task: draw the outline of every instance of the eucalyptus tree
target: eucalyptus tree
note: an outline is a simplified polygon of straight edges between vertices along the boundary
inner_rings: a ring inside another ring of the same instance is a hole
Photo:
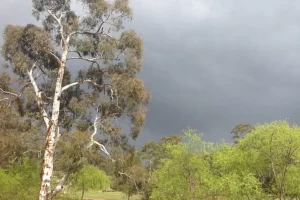
[[[7,101],[7,106],[16,101],[20,102],[25,113],[24,118],[33,120],[36,126],[43,125],[44,129],[45,145],[39,199],[52,199],[62,188],[63,183],[67,176],[63,176],[59,185],[51,190],[54,158],[57,143],[62,133],[78,128],[84,131],[92,126],[95,131],[91,135],[91,145],[96,144],[107,154],[105,147],[93,138],[100,131],[110,136],[117,137],[122,131],[116,120],[124,115],[130,119],[131,132],[130,134],[133,139],[137,137],[145,120],[147,111],[146,106],[150,98],[149,92],[145,88],[143,83],[136,75],[142,70],[143,44],[142,40],[134,30],[126,30],[123,24],[126,20],[130,21],[132,17],[132,11],[127,0],[115,0],[111,1],[103,0],[32,0],[33,6],[32,14],[37,20],[42,22],[42,26],[31,24],[25,26],[7,25],[4,31],[4,44],[2,48],[2,54],[7,63],[8,70],[12,71],[11,75],[14,79],[14,89],[1,88],[1,93]],[[96,117],[91,120],[91,107],[96,109]],[[79,7],[81,11],[75,11]],[[74,79],[72,75],[77,75]]]

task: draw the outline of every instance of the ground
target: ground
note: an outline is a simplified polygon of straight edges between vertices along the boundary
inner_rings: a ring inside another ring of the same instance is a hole
[[[84,199],[87,200],[127,200],[127,198],[125,194],[120,192],[106,192],[96,191],[92,191],[90,192],[86,192],[84,196]],[[141,199],[137,196],[133,196],[129,199],[132,200],[139,200]]]

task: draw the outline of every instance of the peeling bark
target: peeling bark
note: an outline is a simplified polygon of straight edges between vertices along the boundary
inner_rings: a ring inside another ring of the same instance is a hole
[[[60,136],[59,135],[58,130],[58,122],[60,107],[60,98],[62,91],[62,83],[66,65],[66,59],[68,50],[67,47],[66,47],[62,55],[62,60],[58,72],[57,76],[55,92],[53,102],[52,111],[52,115],[50,125],[47,132],[45,149],[44,156],[44,160],[41,176],[40,192],[39,196],[39,200],[45,200],[52,199],[51,184],[51,179],[53,174],[53,170],[55,146],[56,137]]]

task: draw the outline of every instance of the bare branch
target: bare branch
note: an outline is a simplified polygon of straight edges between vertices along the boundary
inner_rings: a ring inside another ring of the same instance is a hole
[[[93,125],[94,127],[94,131],[92,135],[90,137],[91,142],[90,143],[89,147],[90,147],[94,144],[98,145],[100,147],[101,151],[102,151],[108,156],[110,156],[109,152],[106,150],[105,146],[94,140],[94,136],[97,134],[98,128],[97,123],[98,125],[98,121],[100,118],[98,115],[98,108],[97,106],[97,111],[94,121]]]
[[[66,174],[64,174],[63,177],[62,177],[57,185],[54,190],[51,191],[51,198],[55,197],[63,188],[63,186],[67,179],[68,175]]]
[[[62,40],[64,43],[65,44],[66,44],[66,40],[63,33],[63,26],[61,22],[61,19],[63,15],[62,13],[59,18],[53,13],[52,12],[51,10],[47,10],[47,11],[56,21],[59,25],[59,32],[61,36]]]
[[[0,91],[4,93],[5,94],[11,95],[16,97],[20,97],[22,95],[20,94],[22,93],[18,94],[11,92],[6,91],[1,88],[0,87]]]
[[[114,61],[118,61],[120,60],[117,55],[116,57],[111,59],[105,58],[101,55],[102,56],[98,56],[93,58],[81,57],[82,56],[76,57],[70,57],[66,59],[69,60],[82,60],[94,63],[95,62],[99,61],[100,60],[107,60]]]
[[[90,62],[95,62],[104,58],[101,57],[91,58],[75,57],[70,57],[66,60],[82,60]]]
[[[0,99],[0,103],[2,101],[11,100],[8,98],[2,98],[4,99]]]
[[[91,139],[89,146],[88,144],[88,148],[95,144],[99,146],[102,152],[103,152],[114,162],[115,160],[111,158],[111,157],[108,151],[107,151],[105,146],[94,140],[94,138],[98,131],[98,120],[101,118],[98,116],[99,106],[97,106],[97,110],[93,125],[94,129],[94,131],[92,135],[90,137],[90,141]]]
[[[111,15],[111,12],[104,21],[101,15],[101,20],[102,18],[101,22],[102,21],[96,32],[82,31],[75,31],[69,34],[67,38],[69,40],[73,35],[80,34],[93,34],[91,35],[103,34],[103,26],[109,19]]]
[[[6,97],[0,100],[1,101],[8,101],[8,103],[7,107],[10,107],[11,103],[18,98],[21,97],[25,89],[30,83],[31,82],[27,82],[23,87],[18,94],[16,93],[11,92],[3,90],[4,89],[0,88],[0,91],[7,95],[14,96],[15,98],[13,99],[9,99],[11,98]]]
[[[71,87],[85,83],[90,83],[99,88],[103,88],[106,84],[100,85],[90,79],[88,79],[86,80],[74,82],[65,86],[62,88],[62,92],[70,88]]]
[[[52,52],[49,53],[54,57],[55,57],[55,58],[60,64],[61,61],[58,56],[57,56]]]
[[[41,155],[41,150],[37,150],[31,149],[32,150],[28,150],[22,153],[24,154],[31,153],[29,152],[37,153],[38,157],[38,159]]]
[[[103,33],[102,31],[98,32],[97,30],[97,32],[83,31],[75,31],[71,33],[70,33],[68,37],[69,38],[74,35],[100,35],[108,37],[112,39],[116,40],[116,39],[107,33]]]
[[[105,22],[106,24],[109,19],[111,15],[111,12],[104,21],[101,15],[101,19],[102,21],[96,32],[98,33],[99,31],[103,29],[103,24],[104,26]]]
[[[36,67],[36,62],[32,67],[30,71],[28,71],[28,75],[30,79],[32,85],[34,89],[36,95],[36,99],[38,104],[38,106],[42,115],[44,122],[47,128],[49,128],[49,118],[47,113],[44,108],[44,103],[42,97],[42,93],[39,89],[34,77],[33,76],[33,71]]]
[[[127,174],[123,172],[117,172],[121,175],[124,175],[133,181],[137,192],[139,195],[139,192],[135,179],[134,179],[130,176]]]
[[[94,58],[87,58],[83,56],[82,56],[81,52],[80,52],[76,50],[69,50],[69,52],[72,52],[78,54],[79,57],[77,57],[75,58],[82,59],[89,59],[87,61],[93,62],[95,61],[89,60]],[[103,59],[102,53],[101,52],[99,56],[99,53],[97,53],[97,57],[95,59],[98,60]]]
[[[0,102],[4,101],[8,101],[7,105],[6,106],[7,108],[10,107],[11,103],[11,99],[7,98],[2,98],[4,99],[0,99]]]

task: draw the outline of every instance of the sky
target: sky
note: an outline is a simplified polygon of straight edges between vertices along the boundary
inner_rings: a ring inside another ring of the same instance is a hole
[[[157,140],[166,135],[181,133],[183,129],[189,127],[195,129],[204,134],[204,140],[219,142],[223,139],[230,141],[230,132],[234,126],[241,123],[259,124],[276,120],[287,119],[291,122],[300,124],[300,1],[296,0],[165,0],[131,0],[130,3],[134,13],[134,18],[128,27],[135,29],[143,38],[145,45],[143,71],[140,76],[152,94],[152,99],[149,107],[150,111],[142,133],[136,142],[141,144],[149,140]],[[17,0],[1,0],[0,13],[0,33],[7,24],[19,24],[23,25],[35,22],[31,15],[31,1]]]

